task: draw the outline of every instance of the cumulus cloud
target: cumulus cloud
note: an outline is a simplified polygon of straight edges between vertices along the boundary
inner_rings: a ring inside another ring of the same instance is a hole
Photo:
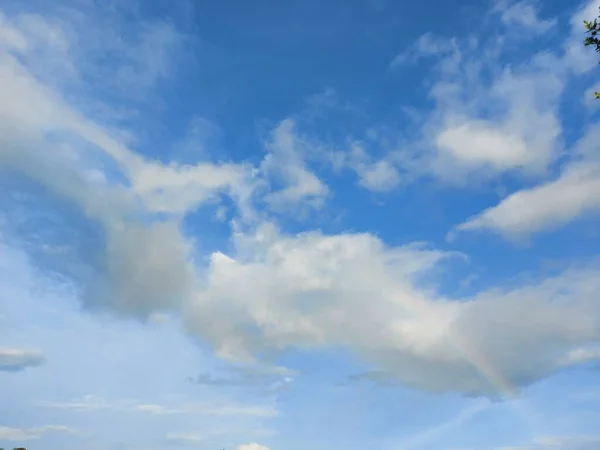
[[[437,146],[443,150],[447,151],[462,164],[475,167],[486,164],[503,169],[514,167],[523,166],[530,162],[532,155],[528,154],[526,144],[520,137],[504,133],[489,126],[489,124],[478,122],[472,122],[445,129],[437,138]]]
[[[330,190],[309,167],[306,156],[309,146],[290,118],[280,123],[267,141],[267,155],[259,167],[234,163],[164,164],[138,154],[117,133],[68,102],[58,89],[41,81],[21,55],[28,52],[32,31],[7,18],[0,23],[3,28],[0,61],[0,155],[0,166],[21,173],[72,204],[102,229],[101,276],[87,285],[86,303],[145,318],[164,308],[179,311],[188,333],[213,345],[219,356],[249,363],[291,348],[345,347],[378,370],[411,387],[436,391],[455,391],[480,395],[513,394],[521,387],[571,365],[587,361],[600,341],[599,268],[594,264],[569,270],[556,276],[509,289],[491,289],[468,298],[447,298],[436,291],[435,277],[445,259],[462,257],[417,243],[391,247],[370,233],[327,234],[317,231],[289,235],[265,219],[235,226],[231,252],[214,252],[205,268],[193,259],[193,241],[182,233],[181,218],[205,202],[227,195],[248,211],[251,197],[265,187],[263,176],[271,185],[262,200],[275,212],[290,206],[321,207]],[[492,83],[481,83],[480,68],[454,43],[441,65],[445,79],[431,90],[439,108],[431,123],[432,149],[424,159],[426,171],[446,180],[463,181],[472,173],[497,174],[512,170],[524,175],[543,176],[556,156],[560,125],[556,116],[555,100],[562,87],[562,75],[538,72],[539,66],[493,73]],[[399,183],[394,161],[364,156],[352,161],[364,187],[385,192]],[[122,407],[153,414],[198,413],[270,415],[273,409],[136,404]],[[521,227],[512,207],[502,213],[489,213],[479,223]],[[99,405],[90,400],[63,407],[91,411]],[[500,112],[488,115],[487,104],[498,101]],[[63,49],[57,56],[77,67]],[[588,202],[590,187],[586,185],[582,202]],[[464,68],[467,80],[456,75]]]
[[[532,63],[486,75],[486,63],[477,56],[464,57],[465,62],[460,64],[465,70],[443,76],[432,88],[431,95],[438,105],[424,132],[433,133],[432,153],[425,153],[424,169],[445,181],[462,183],[475,177],[488,178],[507,172],[512,172],[525,176],[543,176],[558,155],[561,124],[558,118],[557,100],[563,88],[563,82],[561,78],[541,67],[537,68],[535,58]],[[490,76],[493,81],[485,82],[481,79]]]
[[[344,346],[405,385],[436,391],[458,391],[484,395],[513,394],[522,386],[560,370],[572,351],[598,344],[600,319],[594,299],[599,291],[597,266],[570,270],[558,276],[509,290],[490,290],[469,298],[451,299],[440,297],[422,285],[435,266],[450,255],[414,246],[390,248],[369,234],[329,236],[314,232],[296,236],[281,235],[274,228],[266,226],[254,235],[236,236],[237,255],[213,254],[206,286],[187,307],[184,317],[190,332],[212,342],[219,355],[236,360],[251,360],[257,354],[277,352],[292,347]]]
[[[38,366],[44,363],[45,359],[42,353],[33,350],[18,348],[0,348],[0,371],[6,371],[15,372],[23,370],[28,367]]]

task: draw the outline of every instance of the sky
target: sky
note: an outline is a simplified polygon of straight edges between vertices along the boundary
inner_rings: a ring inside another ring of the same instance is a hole
[[[600,119],[598,55],[584,45],[584,21],[598,16],[599,0],[433,0],[177,1],[155,0],[0,0],[0,447],[54,450],[222,449],[231,450],[377,449],[390,450],[591,450],[600,448]]]

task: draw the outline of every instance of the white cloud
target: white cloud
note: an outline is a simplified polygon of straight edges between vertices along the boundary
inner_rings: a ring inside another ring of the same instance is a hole
[[[238,450],[269,450],[269,447],[255,443],[251,443],[247,444],[239,445]]]
[[[600,360],[600,348],[596,347],[597,348],[581,348],[575,349],[569,352],[564,359],[564,365],[581,364],[586,363],[597,360]]]
[[[13,441],[22,441],[39,439],[45,434],[55,432],[72,432],[67,426],[44,425],[46,426],[35,427],[26,429],[20,428],[13,428],[4,426],[0,426],[0,440]]]
[[[572,161],[564,167],[563,171],[557,179],[511,194],[497,205],[489,208],[456,227],[456,231],[481,230],[489,230],[500,234],[509,239],[527,238],[534,233],[559,227],[585,215],[600,212],[600,161],[595,153],[597,140],[600,136],[600,126],[595,125],[588,128],[582,138],[571,148]]]
[[[244,165],[202,163],[194,166],[162,165],[155,161],[149,161],[133,152],[124,144],[112,136],[110,131],[105,129],[66,104],[58,93],[42,83],[29,71],[29,67],[20,62],[8,51],[4,51],[1,56],[0,74],[5,100],[0,114],[6,127],[5,140],[12,146],[23,146],[27,141],[26,136],[41,137],[44,132],[51,131],[62,134],[63,139],[83,139],[97,149],[104,152],[118,164],[132,184],[132,191],[150,211],[182,213],[194,208],[199,204],[213,198],[216,193],[239,188],[247,174],[247,169]],[[79,155],[74,150],[78,164],[85,163],[90,156],[83,151]],[[10,152],[3,151],[5,157],[16,158],[15,152],[23,152],[28,147]],[[70,63],[69,55],[54,55],[66,63]],[[47,163],[64,163],[64,161],[48,159]],[[44,19],[37,18],[38,23]]]
[[[243,184],[250,171],[242,165],[230,164],[217,165],[209,163],[202,163],[194,165],[180,166],[173,164],[168,166],[154,162],[141,163],[140,165],[131,171],[131,180],[138,194],[143,200],[147,207],[151,211],[182,214],[194,209],[195,206],[215,198],[220,193],[227,192],[234,186]]]
[[[28,47],[29,44],[27,40],[17,27],[11,25],[8,20],[4,13],[0,13],[0,45],[19,51],[25,51]]]
[[[485,164],[501,169],[523,166],[530,162],[532,155],[527,153],[527,146],[520,137],[499,131],[480,121],[465,124],[444,130],[437,138],[437,144],[442,150],[447,151],[460,163],[468,166],[475,167]]]
[[[0,371],[20,371],[28,367],[41,365],[45,359],[41,352],[28,349],[18,348],[12,348],[0,347]]]
[[[391,165],[388,161],[381,160],[369,165],[361,165],[357,170],[360,177],[360,185],[371,191],[386,192],[391,190],[398,186],[400,179],[398,172],[395,167]]]
[[[433,33],[429,32],[422,35],[416,40],[414,44],[404,51],[395,56],[389,67],[395,67],[404,65],[414,63],[424,58],[431,57],[439,57],[451,55],[451,58],[460,58],[455,39],[441,40]]]
[[[510,239],[526,237],[536,232],[556,228],[565,224],[578,217],[590,212],[600,211],[600,167],[584,165],[570,167],[559,179],[532,188],[519,191],[510,195],[499,204],[486,210],[455,228],[459,231],[469,231],[483,229],[494,231]]]
[[[557,99],[562,90],[563,83],[559,77],[533,66],[525,69],[507,69],[493,77],[493,81],[487,86],[478,79],[482,66],[474,69],[474,81],[452,77],[449,81],[440,82],[433,87],[432,94],[438,105],[433,120],[424,130],[433,133],[433,153],[425,154],[425,170],[448,182],[466,183],[474,177],[492,177],[510,171],[526,176],[540,176],[545,174],[549,166],[559,154],[558,142],[561,132],[561,124],[557,117]],[[486,111],[491,108],[496,113],[490,114]]]
[[[391,162],[383,159],[376,161],[364,150],[361,142],[354,142],[348,155],[344,154],[341,155],[341,163],[345,164],[356,172],[359,177],[359,185],[371,191],[378,192],[389,192],[400,185],[400,176],[397,169]]]
[[[184,405],[179,407],[171,408],[160,405],[146,404],[140,404],[133,407],[137,411],[160,415],[167,414],[199,414],[215,416],[243,416],[266,417],[272,417],[277,416],[277,411],[271,407],[253,406],[247,406],[227,405],[223,406],[215,405],[200,405],[196,404]]]
[[[523,58],[513,58],[509,67],[505,62],[509,40],[524,37],[523,30],[529,35],[548,31],[555,24],[555,20],[546,20],[539,17],[536,4],[528,1],[514,2],[501,0],[496,3],[488,20],[499,20],[506,25],[506,30],[482,36],[473,35],[462,38],[441,38],[428,34],[422,36],[411,49],[396,58],[395,63],[404,62],[424,56],[435,56],[436,64],[429,73],[434,74],[429,94],[435,104],[434,110],[426,116],[420,137],[404,148],[395,152],[396,166],[421,176],[433,175],[445,182],[467,185],[472,182],[498,177],[507,172],[534,180],[547,177],[556,161],[562,154],[562,124],[559,118],[559,104],[563,90],[573,74],[587,71],[595,66],[593,54],[582,45],[582,21],[596,16],[599,3],[594,0],[573,15],[570,31],[564,41],[552,50],[535,51]]]
[[[261,165],[261,170],[284,187],[266,195],[265,200],[272,208],[279,211],[295,207],[301,202],[316,208],[321,207],[329,192],[327,186],[312,172],[308,169],[305,161],[308,144],[297,132],[294,120],[286,119],[276,127],[267,146],[269,152]]]
[[[110,304],[125,313],[147,315],[155,309],[174,307],[186,294],[192,282],[192,267],[190,261],[190,244],[180,231],[178,221],[180,215],[195,209],[199,204],[217,198],[220,193],[230,194],[242,207],[254,190],[248,168],[242,165],[201,163],[194,166],[163,165],[155,161],[149,161],[131,150],[110,131],[67,104],[59,93],[37,79],[23,60],[14,56],[11,49],[0,48],[0,93],[4,100],[0,106],[0,166],[14,170],[45,186],[48,191],[74,202],[88,218],[101,224],[106,232],[105,271],[100,284],[87,287],[90,302],[95,305]],[[150,224],[139,218],[154,212],[174,214],[164,221]],[[99,151],[122,173],[113,173],[102,164],[97,165]],[[22,34],[27,42],[29,29],[11,25],[15,30]],[[54,56],[70,64],[70,56],[60,52]],[[121,174],[127,179],[123,184],[113,180]],[[3,30],[9,28],[9,19],[4,19]],[[50,141],[45,138],[49,133],[56,137]],[[83,174],[95,173],[93,180]]]
[[[38,403],[38,405],[46,408],[63,409],[81,412],[95,411],[107,409],[119,409],[125,406],[123,405],[117,405],[109,403],[105,399],[91,395],[87,395],[79,399],[67,402],[53,402],[43,401]]]
[[[115,401],[109,401],[101,397],[86,394],[83,398],[65,402],[39,402],[38,405],[45,408],[70,410],[78,412],[93,412],[103,410],[125,411],[145,413],[157,415],[203,415],[229,417],[234,416],[263,417],[275,417],[278,413],[276,409],[270,406],[223,403],[189,403],[178,405],[167,405],[144,403],[131,400]]]
[[[232,255],[214,252],[207,269],[194,266],[191,241],[182,235],[179,219],[202,203],[225,193],[241,203],[254,194],[256,171],[246,165],[201,163],[193,166],[161,164],[138,155],[111,131],[65,101],[59,92],[40,82],[23,62],[3,47],[0,56],[0,92],[5,100],[0,106],[0,164],[22,173],[80,208],[86,216],[102,226],[107,238],[101,261],[106,273],[100,284],[87,287],[91,295],[87,300],[121,312],[147,317],[162,309],[181,310],[186,327],[195,336],[211,342],[220,356],[243,360],[293,347],[343,346],[408,386],[436,391],[457,391],[486,395],[512,392],[565,366],[582,361],[572,357],[578,349],[592,347],[600,341],[598,308],[594,301],[600,293],[599,269],[594,265],[510,290],[491,290],[469,298],[447,299],[437,293],[431,283],[439,262],[453,255],[415,244],[391,248],[370,233],[330,235],[314,231],[290,236],[267,223],[248,230],[237,229]],[[438,143],[427,162],[427,169],[443,178],[462,178],[474,171],[490,169],[495,173],[515,168],[527,173],[543,174],[555,156],[559,130],[554,101],[563,84],[558,76],[526,70],[506,71],[493,77],[492,84],[479,83],[478,69],[464,61],[463,52],[454,46],[442,66],[446,79],[432,91],[440,109],[434,124]],[[259,170],[281,188],[263,198],[275,210],[291,205],[321,206],[330,190],[307,166],[308,143],[289,118],[278,125],[267,145],[268,153]],[[273,409],[230,406],[134,404],[121,407],[154,414],[192,413],[270,415]],[[368,158],[355,165],[364,185],[374,190],[389,190],[398,183],[397,170],[385,159],[375,162]],[[79,410],[114,408],[90,399],[63,407]],[[505,109],[494,118],[482,121],[487,103],[494,99]],[[17,35],[26,31],[13,26],[4,41],[24,52]],[[89,156],[98,152],[116,168],[108,170]],[[157,212],[168,213],[167,220],[151,222],[147,216]],[[467,79],[454,78],[457,66],[466,68]],[[99,170],[93,184],[81,170]],[[64,143],[60,146],[44,138],[49,132]],[[515,146],[508,155],[501,152],[501,145]],[[478,83],[465,83],[471,74]]]
[[[494,7],[494,11],[500,14],[500,18],[503,23],[509,26],[516,25],[525,29],[535,34],[544,34],[556,25],[556,20],[549,19],[545,20],[539,18],[535,4],[528,0],[513,2],[506,0],[501,0],[496,2]]]
[[[558,117],[558,107],[563,89],[573,73],[580,73],[590,69],[591,54],[582,50],[583,19],[596,16],[599,3],[593,0],[576,12],[571,18],[571,32],[556,52],[536,53],[528,63],[513,63],[511,68],[494,75],[486,90],[478,78],[482,70],[481,61],[472,68],[471,80],[457,85],[454,76],[440,82],[431,91],[438,104],[437,110],[438,118],[425,129],[435,133],[435,146],[437,150],[425,165],[442,180],[465,184],[473,177],[493,177],[508,171],[527,177],[539,184],[514,192],[495,206],[490,207],[459,225],[448,235],[452,239],[456,231],[487,229],[510,239],[522,239],[541,231],[555,229],[583,216],[596,213],[600,208],[596,193],[599,188],[599,163],[591,149],[598,132],[595,126],[588,129],[581,141],[568,148],[563,148],[561,123]],[[496,7],[504,21],[513,22],[519,17],[523,25],[543,30],[531,3],[514,3],[499,2]],[[547,178],[560,156],[565,156],[560,175],[551,181]],[[493,65],[495,56],[488,63]]]
[[[598,326],[600,319],[593,302],[600,289],[598,267],[568,271],[558,276],[510,290],[491,290],[466,299],[445,299],[420,286],[440,260],[450,255],[418,247],[389,248],[369,234],[329,236],[314,232],[295,236],[282,235],[266,225],[254,235],[238,235],[236,239],[237,255],[232,257],[219,253],[213,255],[206,286],[188,307],[184,317],[191,333],[212,342],[220,356],[244,360],[259,354],[280,351],[290,347],[344,346],[406,385],[436,391],[452,390],[486,395],[511,394],[520,387],[561,369],[570,351],[599,343]]]

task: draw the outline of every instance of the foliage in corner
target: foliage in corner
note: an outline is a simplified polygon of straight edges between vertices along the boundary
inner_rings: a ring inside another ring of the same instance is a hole
[[[596,52],[600,53],[600,38],[597,36],[600,32],[600,24],[598,20],[600,18],[600,14],[599,17],[591,21],[584,21],[585,26],[588,34],[584,42],[585,46],[594,46]],[[600,99],[600,92],[595,92],[596,99]]]

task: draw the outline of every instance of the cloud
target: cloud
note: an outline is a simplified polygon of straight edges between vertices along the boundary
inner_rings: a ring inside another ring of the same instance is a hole
[[[194,209],[199,204],[215,199],[219,193],[226,192],[244,183],[245,179],[249,175],[248,168],[242,165],[230,164],[215,165],[210,163],[202,163],[191,166],[180,166],[173,164],[167,166],[153,162],[140,164],[131,171],[131,179],[138,194],[150,211],[182,214]]]
[[[47,408],[71,410],[79,412],[97,411],[107,409],[120,409],[126,407],[123,403],[118,405],[107,402],[105,399],[91,395],[87,395],[79,399],[67,402],[53,402],[43,401],[38,403],[39,406]]]
[[[532,2],[525,0],[517,2],[513,2],[506,0],[499,0],[494,6],[494,12],[500,14],[500,18],[503,23],[508,26],[516,25],[536,35],[543,34],[547,32],[556,25],[556,20],[550,19],[540,19],[535,6]]]
[[[600,200],[597,194],[600,188],[600,162],[594,152],[597,140],[600,136],[600,127],[596,124],[587,129],[579,141],[573,145],[572,152],[573,159],[564,167],[562,173],[554,180],[527,189],[523,189],[508,196],[497,205],[487,209],[456,227],[455,231],[489,230],[497,233],[509,239],[517,239],[526,238],[535,233],[560,227],[580,217],[600,211]]]
[[[518,389],[562,369],[570,352],[598,344],[600,317],[593,301],[600,289],[597,266],[574,268],[555,277],[534,281],[521,287],[484,291],[471,298],[446,299],[426,288],[428,276],[441,261],[452,256],[420,247],[388,247],[368,233],[328,236],[315,232],[294,236],[283,235],[266,225],[254,235],[236,235],[237,256],[213,253],[205,289],[187,306],[184,317],[189,332],[213,343],[218,355],[235,360],[253,360],[255,355],[276,353],[291,348],[346,347],[399,382],[412,387],[436,391],[457,391],[480,395],[514,394]]]
[[[86,219],[99,225],[103,229],[105,244],[100,273],[90,281],[78,280],[86,283],[87,303],[94,306],[108,306],[122,313],[145,317],[155,310],[174,308],[187,293],[192,283],[190,243],[180,232],[179,216],[196,208],[202,203],[216,199],[222,193],[228,193],[242,204],[251,194],[253,188],[247,178],[247,169],[244,165],[200,163],[194,166],[166,165],[145,158],[134,152],[111,131],[67,103],[61,93],[39,79],[21,55],[30,51],[27,43],[31,40],[30,27],[19,27],[20,20],[5,17],[1,25],[9,30],[10,47],[0,47],[0,91],[4,100],[0,108],[0,167],[15,171],[44,186],[49,194],[63,198],[77,206]],[[52,54],[66,64],[78,64],[60,50]],[[168,214],[166,218],[153,220],[154,213]],[[45,19],[37,16],[36,23]]]
[[[433,150],[424,153],[423,170],[436,176],[444,181],[463,184],[474,178],[492,178],[509,171],[528,177],[545,175],[550,165],[558,156],[561,127],[557,111],[557,100],[563,88],[563,80],[544,68],[537,68],[535,58],[530,65],[504,69],[498,73],[486,74],[485,60],[475,59],[466,58],[461,64],[468,78],[461,72],[445,76],[432,87],[431,94],[437,104],[436,109],[424,131],[436,137],[429,144]],[[487,83],[481,79],[491,77],[491,82]]]
[[[578,364],[582,364],[593,361],[600,360],[600,348],[596,347],[597,348],[582,348],[576,349],[568,353],[564,361],[564,365]]]
[[[37,351],[19,348],[0,348],[0,371],[4,371],[15,372],[23,370],[28,367],[33,367],[38,366],[44,363],[45,359],[41,353]]]
[[[590,125],[579,141],[564,149],[562,125],[558,113],[562,93],[574,74],[590,70],[591,53],[573,49],[581,49],[582,20],[596,10],[599,2],[591,1],[573,15],[570,22],[571,31],[555,51],[536,52],[527,62],[513,62],[510,67],[499,71],[501,50],[487,54],[471,51],[464,43],[461,49],[463,73],[439,72],[443,77],[434,83],[431,93],[437,104],[433,117],[425,127],[425,131],[434,134],[433,153],[424,152],[420,170],[434,174],[443,181],[465,184],[474,178],[493,178],[509,172],[536,183],[506,196],[498,205],[490,207],[459,225],[448,235],[452,239],[457,231],[488,230],[514,240],[525,239],[537,232],[555,229],[583,216],[597,212],[600,206],[595,194],[598,188],[598,160],[591,149],[598,134],[597,124]],[[498,2],[494,10],[508,26],[515,22],[541,31],[552,22],[540,22],[531,3],[516,3]],[[481,78],[487,71],[485,63],[495,68],[487,78],[491,80],[487,86]],[[549,180],[554,169],[559,170],[559,175]],[[564,158],[557,168],[558,157]]]
[[[296,372],[282,367],[264,368],[257,366],[234,367],[234,366],[225,371],[225,375],[217,376],[207,373],[202,373],[194,377],[188,379],[195,384],[209,386],[215,388],[242,388],[247,391],[251,390],[264,395],[274,394],[289,389],[293,383]]]
[[[191,37],[180,30],[170,20],[153,20],[141,15],[137,6],[131,3],[113,2],[109,6],[86,2],[57,1],[54,5],[44,8],[44,16],[28,14],[21,15],[29,20],[29,30],[50,30],[39,37],[46,41],[48,36],[60,38],[60,47],[72,63],[67,65],[70,75],[67,80],[76,84],[81,93],[89,94],[92,89],[95,94],[103,94],[119,103],[142,102],[154,97],[153,90],[159,83],[173,76],[178,66],[178,61],[185,58],[190,49]],[[49,57],[37,66],[40,74],[57,65]],[[51,83],[63,85],[65,81],[53,77]]]
[[[237,450],[269,450],[269,447],[255,443],[251,443],[249,444],[244,444],[239,446]]]
[[[369,166],[361,165],[357,170],[360,177],[360,185],[371,191],[386,192],[395,188],[400,183],[400,178],[397,170],[388,161],[381,160]]]
[[[272,177],[282,188],[271,192],[265,196],[266,203],[272,208],[279,211],[296,206],[301,202],[320,209],[329,193],[327,186],[312,172],[307,168],[305,160],[308,144],[297,132],[295,123],[293,119],[286,119],[277,125],[272,134],[271,138],[267,143],[268,153],[261,165],[261,169],[267,176]]]
[[[50,402],[46,401],[37,403],[39,406],[52,409],[61,409],[70,410],[78,412],[90,412],[104,410],[109,410],[124,411],[146,413],[156,415],[177,415],[182,414],[224,416],[277,417],[277,410],[270,406],[229,404],[224,403],[198,404],[166,405],[143,403],[129,400],[127,401],[111,402],[103,398],[91,395],[87,395],[80,399],[64,402]]]
[[[271,407],[238,406],[234,405],[230,406],[206,405],[200,405],[194,404],[171,408],[160,405],[148,404],[139,404],[134,407],[135,411],[145,412],[158,415],[171,414],[197,414],[217,416],[242,416],[265,417],[273,417],[277,416],[277,411]]]
[[[65,426],[45,425],[46,426],[35,427],[26,429],[18,428],[13,428],[4,426],[0,426],[0,440],[13,441],[22,441],[39,439],[45,434],[55,432],[65,432],[69,433],[73,431]]]
[[[196,445],[201,443],[205,441],[205,436],[201,434],[191,433],[168,433],[165,438],[168,441],[184,445]]]
[[[416,40],[414,44],[404,51],[395,56],[390,65],[391,68],[403,65],[414,63],[424,58],[436,56],[439,57],[455,52],[457,49],[455,40],[443,40],[437,39],[434,33],[429,32],[422,35]]]
[[[443,38],[429,34],[422,35],[411,48],[397,57],[392,64],[396,65],[428,56],[434,60],[427,83],[430,98],[434,103],[433,109],[422,117],[420,131],[411,141],[392,153],[392,159],[400,171],[407,170],[412,173],[411,179],[432,175],[444,182],[468,186],[471,182],[498,178],[507,173],[529,181],[539,181],[548,177],[560,156],[570,153],[563,149],[563,125],[559,111],[561,98],[573,75],[589,71],[594,65],[592,54],[582,46],[582,19],[596,16],[598,3],[594,0],[573,15],[565,39],[551,50],[533,45],[525,57],[510,52],[510,65],[506,64],[512,41],[547,31],[555,25],[555,21],[540,19],[535,2],[498,1],[485,17],[486,22],[493,23],[501,22],[504,26],[491,32],[477,33],[463,37]]]
[[[563,123],[560,108],[562,97],[574,76],[590,70],[591,54],[581,46],[582,18],[591,17],[597,2],[593,1],[573,14],[566,37],[551,49],[539,46],[537,42],[514,53],[515,41],[538,36],[556,26],[556,20],[540,18],[537,2],[496,1],[480,23],[485,23],[486,29],[476,27],[476,31],[463,37],[441,36],[430,32],[421,36],[410,46],[395,57],[391,64],[397,70],[426,58],[432,62],[424,86],[434,107],[429,111],[412,112],[415,131],[398,130],[397,134],[385,133],[375,139],[379,152],[385,148],[384,156],[375,159],[362,150],[362,159],[355,156],[352,148],[362,144],[349,135],[350,151],[334,151],[322,145],[332,167],[336,170],[348,167],[358,173],[360,185],[370,190],[384,192],[420,179],[434,177],[441,182],[468,188],[473,183],[489,182],[508,175],[528,184],[546,181],[554,171],[561,158],[570,153],[564,146]]]
[[[570,167],[556,180],[511,194],[499,204],[484,211],[455,228],[459,231],[488,230],[494,231],[510,239],[525,237],[537,232],[557,228],[587,213],[600,211],[600,200],[597,195],[600,190],[600,167],[584,164]]]
[[[527,146],[521,138],[495,129],[484,122],[472,122],[446,129],[436,138],[438,147],[448,152],[457,160],[464,165],[477,167],[483,164],[487,164],[502,169],[528,165],[532,156],[527,150]]]
[[[350,375],[345,383],[341,383],[342,385],[352,383],[360,382],[364,381],[368,381],[379,387],[397,386],[398,382],[393,379],[390,374],[384,371],[380,370],[372,370],[366,372]]]
[[[600,444],[600,437],[588,436],[571,437],[557,436],[547,436],[536,439],[533,443],[527,445],[511,446],[506,446],[498,448],[498,450],[551,450],[595,450]]]
[[[376,161],[365,151],[361,142],[352,142],[349,155],[342,155],[345,164],[356,172],[359,177],[359,185],[371,191],[378,192],[389,192],[400,185],[400,176],[395,166],[389,161],[382,159]]]
[[[476,401],[453,417],[448,420],[443,422],[407,438],[408,439],[403,440],[399,448],[412,448],[420,446],[434,439],[441,434],[448,432],[448,431],[462,426],[483,411],[489,408],[491,404],[489,401]]]
[[[68,202],[101,229],[98,276],[85,281],[85,304],[146,319],[168,309],[179,313],[189,334],[212,345],[220,357],[249,363],[293,348],[345,347],[377,370],[408,386],[433,391],[450,391],[489,396],[514,394],[519,388],[584,360],[576,356],[599,344],[600,315],[595,300],[600,293],[599,268],[593,263],[518,287],[490,289],[468,298],[449,298],[437,292],[435,281],[444,261],[462,256],[417,243],[391,247],[370,233],[327,234],[317,231],[289,234],[263,218],[269,215],[262,211],[251,222],[234,225],[230,252],[214,252],[204,267],[194,257],[194,241],[182,233],[181,219],[204,203],[228,196],[237,204],[240,214],[253,210],[254,195],[265,194],[262,200],[275,212],[298,207],[319,208],[331,192],[309,166],[312,140],[298,132],[294,118],[281,121],[266,141],[267,155],[259,167],[238,163],[165,164],[136,153],[122,135],[68,101],[60,90],[40,80],[20,54],[28,52],[29,30],[6,18],[3,46],[0,50],[0,92],[5,100],[0,106],[0,166],[22,174]],[[431,147],[421,162],[423,171],[447,181],[467,182],[471,175],[490,177],[509,171],[542,178],[557,155],[560,130],[555,103],[563,85],[562,74],[540,72],[544,58],[535,58],[531,66],[489,73],[468,53],[476,43],[460,45],[455,41],[438,66],[443,78],[431,91],[437,110],[425,128],[431,130]],[[272,416],[277,411],[262,406],[122,404],[112,405],[91,399],[44,406],[76,410],[121,409],[160,415],[199,414]],[[363,185],[372,190],[387,191],[400,183],[395,160],[365,156],[343,161],[354,166]],[[78,61],[59,48],[55,56],[77,67]],[[489,111],[490,102],[499,105],[497,110]],[[513,147],[510,153],[500,151],[506,145]]]

